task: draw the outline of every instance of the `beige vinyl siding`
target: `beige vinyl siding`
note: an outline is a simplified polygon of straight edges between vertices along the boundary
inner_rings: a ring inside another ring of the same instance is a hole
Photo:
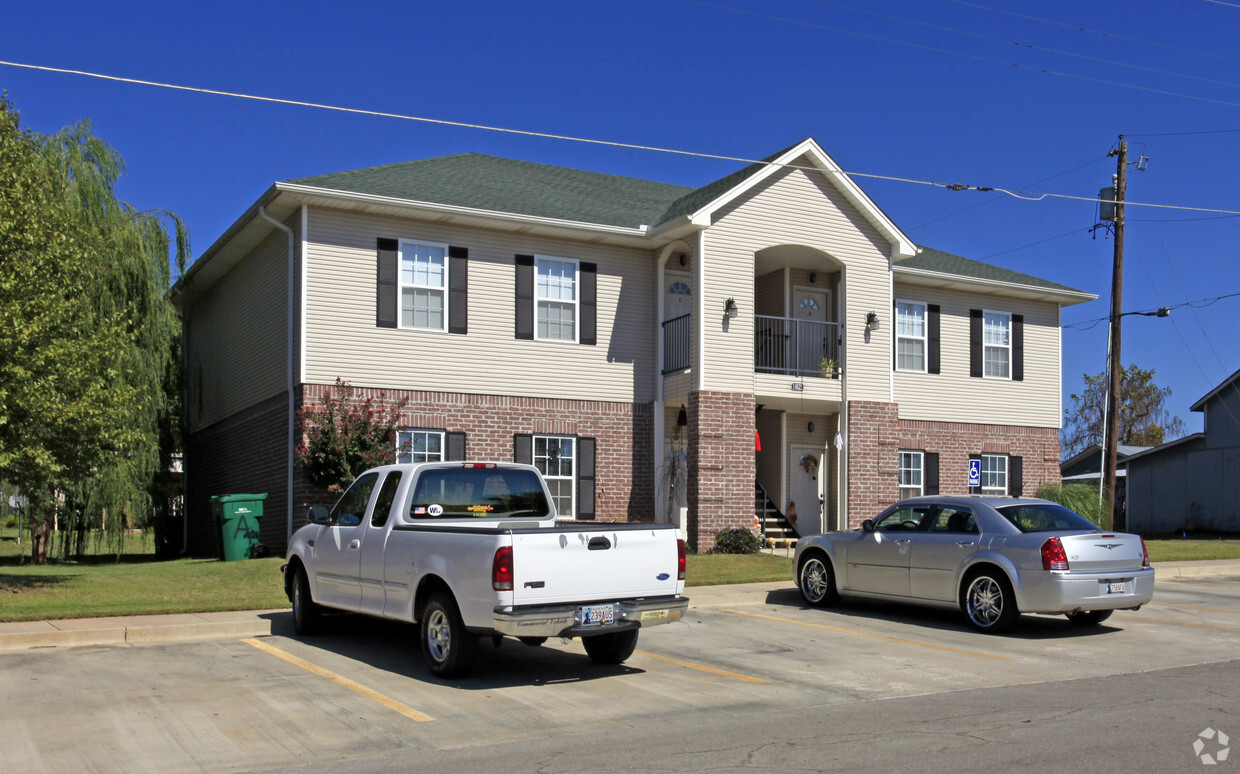
[[[765,248],[783,245],[804,245],[825,253],[820,273],[832,274],[844,265],[839,303],[844,321],[863,320],[866,310],[882,311],[890,308],[889,245],[872,226],[819,172],[791,169],[772,176],[720,213],[706,234],[705,270],[708,278],[706,309],[708,361],[705,377],[707,390],[752,391],[754,387],[753,358],[754,254]],[[889,324],[875,336],[866,336],[862,325],[845,325],[845,367],[849,400],[890,401]],[[726,327],[720,323],[725,299],[734,296],[742,312]]]
[[[780,317],[786,316],[785,271],[781,269],[764,275],[756,279],[755,314]]]
[[[314,208],[309,211],[307,250],[307,280],[306,381],[327,384],[340,377],[360,386],[462,393],[641,402],[653,400],[656,349],[655,260],[649,252],[346,212]],[[376,327],[376,238],[420,239],[469,249],[468,335]],[[515,339],[515,254],[536,254],[597,263],[597,345]]]
[[[941,305],[941,373],[937,375],[895,371],[895,393],[901,419],[1044,427],[1060,427],[1060,353],[1059,307],[1055,304],[896,284],[896,298]],[[970,344],[969,309],[983,309],[1024,315],[1024,381],[970,377]],[[880,312],[884,320],[894,315],[892,311]]]
[[[187,346],[187,415],[192,431],[206,427],[285,391],[287,383],[287,235],[273,228],[273,233],[194,304]],[[296,234],[299,218],[289,224]]]

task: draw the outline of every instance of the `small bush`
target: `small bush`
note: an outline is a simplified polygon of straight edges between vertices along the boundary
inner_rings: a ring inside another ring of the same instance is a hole
[[[1035,497],[1054,501],[1074,511],[1099,527],[1108,528],[1109,520],[1105,520],[1105,507],[1100,501],[1098,488],[1087,484],[1068,484],[1059,486],[1053,485],[1043,485],[1037,491]]]
[[[759,539],[748,528],[740,527],[721,530],[717,534],[713,553],[728,554],[751,554],[758,553],[761,547]]]

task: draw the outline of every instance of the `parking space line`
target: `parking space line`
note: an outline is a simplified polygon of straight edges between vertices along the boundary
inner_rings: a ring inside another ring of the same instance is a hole
[[[637,651],[637,655],[651,658],[687,668],[705,672],[716,675],[727,677],[749,683],[758,684],[769,684],[768,680],[728,671],[708,666],[643,651]]]
[[[243,643],[247,644],[354,692],[417,722],[433,722],[434,718],[349,679],[329,671],[257,639],[242,639]]]
[[[1163,580],[1157,580],[1156,583],[1166,583],[1178,586],[1188,586],[1202,588],[1208,588],[1217,590],[1221,587],[1229,587],[1225,584],[1215,583],[1197,583],[1185,581],[1175,578]]]
[[[1240,633],[1240,629],[1185,623],[1155,619],[1151,619],[1147,617],[1138,615],[1125,618],[1134,622],[1140,621],[1145,623],[1162,624],[1190,628],[1194,628],[1233,633]]]
[[[734,609],[720,608],[723,612],[797,625],[824,629],[849,634],[950,652],[960,654],[980,657],[1004,661],[1013,661],[1016,659],[985,653],[966,650],[905,639],[876,634],[850,629],[823,624],[806,622],[780,617],[746,612]]]
[[[1164,602],[1153,601],[1147,604],[1154,606],[1165,606],[1222,612],[1233,613],[1240,613],[1240,610],[1233,608],[1222,608]]]

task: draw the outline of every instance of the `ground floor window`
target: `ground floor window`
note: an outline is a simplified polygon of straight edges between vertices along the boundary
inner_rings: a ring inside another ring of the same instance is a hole
[[[982,454],[981,459],[981,488],[983,493],[1007,495],[1008,491],[1008,455]]]
[[[404,463],[437,462],[444,460],[444,433],[440,431],[414,430],[403,430],[398,432],[397,445],[397,462]]]
[[[911,497],[921,496],[924,492],[924,455],[922,451],[912,451],[900,450],[899,455],[899,473],[900,495],[901,499]]]
[[[533,439],[533,464],[542,473],[550,490],[559,518],[575,518],[575,476],[576,470],[575,437],[543,436],[535,435]]]

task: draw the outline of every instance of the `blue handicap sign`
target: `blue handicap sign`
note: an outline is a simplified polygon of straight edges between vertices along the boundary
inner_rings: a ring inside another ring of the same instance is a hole
[[[981,485],[981,468],[980,470],[981,461],[976,459],[971,459],[969,462],[969,471],[968,486],[973,487],[977,487]]]

